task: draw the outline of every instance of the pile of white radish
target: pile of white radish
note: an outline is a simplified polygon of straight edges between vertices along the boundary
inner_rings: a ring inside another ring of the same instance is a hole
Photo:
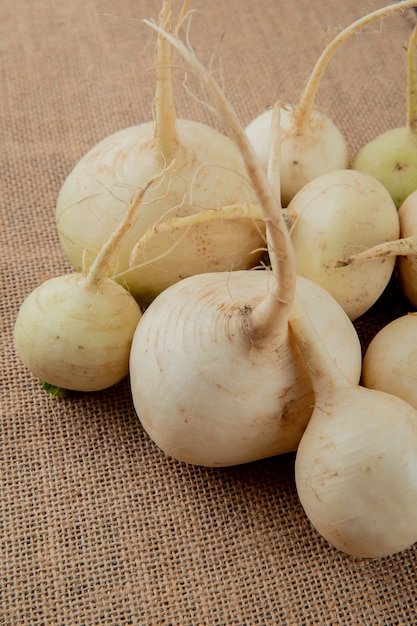
[[[212,95],[243,154],[265,216],[272,271],[270,287],[254,299],[256,273],[246,272],[229,275],[230,290],[227,294],[227,274],[203,275],[188,279],[168,289],[150,305],[137,328],[131,352],[131,380],[133,399],[140,418],[151,435],[168,453],[193,457],[206,447],[212,461],[226,440],[227,447],[243,441],[229,436],[238,423],[244,435],[256,443],[261,415],[269,417],[268,390],[277,398],[285,398],[276,380],[281,379],[287,388],[289,326],[293,331],[311,378],[315,397],[313,413],[298,444],[295,467],[297,488],[304,509],[315,527],[334,546],[350,554],[363,557],[380,557],[405,549],[417,541],[417,513],[413,501],[417,493],[417,410],[396,396],[362,387],[348,379],[329,352],[306,311],[301,281],[297,287],[300,295],[296,300],[291,245],[271,190],[262,174],[236,117],[219,88],[188,48],[176,41],[176,46]],[[157,378],[158,397],[153,405],[146,399],[147,375]],[[272,362],[276,376],[263,386]],[[241,410],[237,418],[233,414],[236,408]],[[253,412],[252,420],[245,409]],[[242,387],[241,375],[247,383]],[[228,459],[220,456],[220,464]]]
[[[211,467],[238,465],[289,452],[295,453],[295,479],[301,505],[316,530],[336,548],[356,557],[375,558],[393,554],[417,542],[417,386],[416,313],[411,313],[388,325],[372,339],[364,356],[354,322],[377,302],[395,272],[411,305],[417,307],[417,260],[412,254],[417,245],[417,191],[406,198],[398,211],[390,189],[372,175],[348,167],[347,144],[334,124],[313,105],[319,82],[334,50],[349,36],[374,20],[417,5],[405,0],[370,13],[339,33],[320,56],[298,106],[279,103],[246,128],[211,74],[178,36],[189,5],[185,1],[177,21],[172,20],[172,1],[164,0],[158,22],[142,21],[157,34],[155,120],[108,136],[81,159],[64,182],[57,201],[56,217],[61,246],[76,271],[44,282],[25,299],[17,316],[14,332],[16,350],[24,365],[49,387],[94,392],[116,384],[129,374],[132,403],[145,432],[166,454],[182,462]],[[172,82],[174,51],[180,55],[202,86],[228,135],[194,121],[176,119]],[[268,256],[261,267],[256,267],[266,249]],[[326,153],[325,162],[318,162],[317,151]]]
[[[400,286],[405,296],[412,306],[417,308],[417,189],[408,196],[398,210],[398,215],[400,227],[400,238],[376,245],[359,253],[342,257],[336,265],[343,267],[352,267],[356,266],[359,270],[376,260],[391,260],[396,258],[396,275]]]
[[[255,158],[250,144],[236,115],[216,83],[187,48],[170,38],[214,97],[216,105],[241,151],[264,215],[272,270],[206,273],[187,278],[165,290],[147,308],[134,336],[130,361],[130,378],[133,401],[142,424],[153,440],[169,455],[184,462],[209,466],[223,466],[248,462],[295,449],[310,417],[313,399],[310,377],[291,335],[288,323],[294,297],[296,275],[293,251],[282,212]],[[360,379],[361,353],[358,338],[346,315],[329,294],[310,281],[300,279],[300,290],[308,303],[315,304],[314,315],[322,330],[322,336],[351,380]],[[335,354],[335,336],[347,339],[345,349]],[[277,107],[275,128],[279,127],[279,107]]]

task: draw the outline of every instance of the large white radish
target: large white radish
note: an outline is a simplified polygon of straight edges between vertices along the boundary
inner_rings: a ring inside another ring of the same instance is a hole
[[[190,277],[169,288],[159,295],[144,313],[133,340],[130,363],[130,380],[135,409],[143,426],[153,441],[169,455],[187,463],[210,466],[222,466],[244,463],[295,450],[311,415],[314,398],[309,374],[288,331],[287,321],[259,329],[252,328],[252,318],[275,288],[273,275],[266,270],[208,274]],[[353,382],[358,382],[361,369],[361,351],[357,335],[349,319],[329,293],[311,281],[298,277],[298,285],[322,338],[335,360]],[[259,341],[256,334],[261,333],[266,336]]]
[[[171,176],[148,191],[134,225],[111,260],[110,275],[128,287],[141,305],[145,305],[167,286],[187,276],[202,272],[248,268],[256,265],[264,247],[264,231],[262,223],[251,220],[218,221],[192,226],[178,238],[176,232],[166,232],[148,242],[136,257],[134,267],[129,266],[132,249],[145,232],[159,222],[178,216],[188,216],[200,211],[256,201],[240,153],[230,138],[209,126],[192,120],[177,119],[172,82],[173,56],[171,44],[159,35],[155,62],[156,77],[155,120],[121,130],[105,138],[84,155],[64,181],[57,200],[56,221],[61,244],[68,259],[77,271],[91,264],[104,242],[125,214],[132,195],[160,170],[172,163]],[[171,0],[164,0],[159,22],[168,30],[171,26]],[[176,29],[183,19],[181,14]]]

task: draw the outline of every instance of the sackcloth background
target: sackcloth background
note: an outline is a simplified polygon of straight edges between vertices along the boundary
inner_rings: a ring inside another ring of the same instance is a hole
[[[352,558],[333,549],[312,529],[297,499],[293,477],[293,453],[238,467],[210,469],[186,465],[166,457],[145,434],[134,412],[127,380],[106,391],[51,400],[15,355],[12,336],[15,317],[22,300],[41,280],[70,270],[59,245],[54,218],[55,200],[65,177],[88,148],[113,131],[151,119],[154,98],[153,35],[139,20],[159,16],[159,0],[0,0],[0,226],[1,258],[0,575],[0,625],[5,626],[60,626],[115,625],[120,626],[397,625],[416,624],[417,546],[383,559],[367,560]],[[244,124],[278,99],[295,103],[323,46],[335,32],[369,10],[384,6],[383,2],[283,0],[191,0],[195,12],[189,38],[200,60],[220,67],[226,92]],[[335,120],[348,139],[351,154],[381,131],[406,123],[405,47],[416,19],[410,10],[377,23],[343,44],[327,69],[318,96],[318,104]],[[374,308],[356,323],[364,348],[375,332],[405,307],[394,281]],[[210,112],[184,90],[181,66],[176,73],[177,112],[182,116],[215,124]]]

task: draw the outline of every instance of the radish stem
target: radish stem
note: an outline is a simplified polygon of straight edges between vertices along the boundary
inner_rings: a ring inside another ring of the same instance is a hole
[[[302,95],[294,113],[294,121],[297,127],[301,128],[305,122],[311,118],[313,108],[321,79],[333,54],[342,43],[352,35],[358,33],[361,29],[377,19],[382,19],[393,13],[417,6],[415,1],[404,0],[376,10],[358,19],[337,34],[331,42],[326,47],[318,59],[308,80]],[[415,107],[413,102],[413,115],[415,112]]]
[[[167,39],[159,35],[157,43],[155,65],[156,76],[155,115],[155,138],[156,146],[163,155],[168,163],[172,161],[179,144],[176,128],[176,114],[172,74],[173,56],[172,48]],[[172,9],[172,0],[164,0],[159,18],[161,26],[168,31],[171,27]]]
[[[108,269],[110,260],[114,252],[124,237],[129,231],[135,218],[144,196],[146,192],[159,178],[167,173],[174,163],[174,160],[167,168],[153,177],[135,194],[130,202],[129,207],[120,224],[104,244],[89,269],[86,276],[87,283],[92,286],[104,278],[108,278]]]
[[[274,195],[274,196],[281,205],[281,182],[280,178],[281,166],[281,117],[280,113],[284,103],[277,102],[274,106],[271,118],[271,143],[269,155],[267,174],[267,179]]]
[[[246,333],[255,336],[264,336],[269,333],[272,327],[282,330],[284,320],[288,320],[289,312],[294,298],[296,273],[295,266],[295,260],[290,238],[280,206],[262,170],[259,166],[252,146],[246,135],[239,118],[220,87],[213,77],[200,62],[192,51],[159,26],[149,20],[143,20],[146,24],[165,36],[183,57],[194,71],[214,101],[216,110],[228,127],[231,134],[241,153],[246,165],[249,177],[252,183],[261,206],[266,227],[271,265],[275,279],[275,283],[265,299],[250,312],[250,316],[246,320]]]

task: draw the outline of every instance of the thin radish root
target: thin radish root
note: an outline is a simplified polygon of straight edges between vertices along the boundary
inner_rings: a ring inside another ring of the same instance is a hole
[[[360,253],[346,257],[335,262],[335,267],[346,267],[344,266],[359,264],[364,262],[387,257],[415,254],[417,254],[417,236],[411,236],[409,237],[382,243],[372,247]]]

